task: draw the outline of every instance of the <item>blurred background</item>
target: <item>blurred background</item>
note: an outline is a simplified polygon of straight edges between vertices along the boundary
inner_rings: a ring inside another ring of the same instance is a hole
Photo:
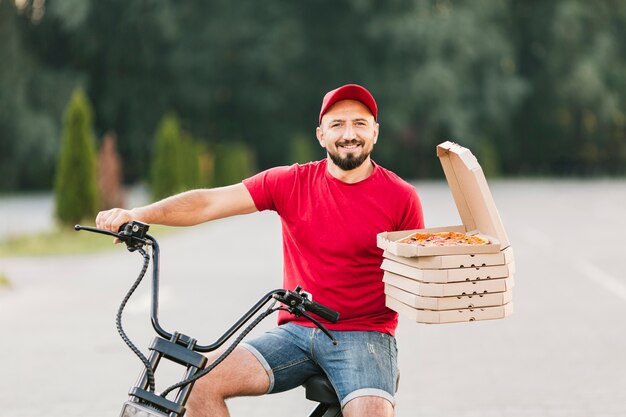
[[[223,184],[275,165],[320,159],[325,156],[314,137],[321,98],[326,91],[348,82],[363,83],[379,101],[382,135],[374,159],[406,178],[441,177],[441,170],[433,148],[447,138],[472,148],[489,176],[624,176],[626,163],[626,3],[615,0],[583,1],[482,0],[462,1],[430,0],[261,1],[189,0],[184,2],[144,0],[0,0],[0,192],[52,189],[58,170],[62,139],[72,95],[83,94],[78,105],[92,109],[87,131],[91,132],[96,152],[106,152],[107,137],[116,145],[107,152],[120,155],[124,185],[149,181],[159,158],[158,136],[170,134],[186,145],[185,157],[195,169],[178,187]]]
[[[105,238],[72,232],[74,222],[92,224],[96,211],[116,206],[133,207],[190,188],[230,184],[271,166],[322,159],[326,156],[314,137],[322,96],[329,90],[351,82],[364,84],[378,100],[381,135],[372,158],[414,184],[422,198],[427,226],[448,226],[460,222],[434,148],[446,139],[458,142],[479,157],[516,254],[515,314],[506,320],[441,326],[420,326],[402,320],[399,333],[403,366],[398,416],[459,417],[623,417],[626,413],[626,333],[620,331],[626,311],[626,280],[623,267],[626,185],[626,2],[618,0],[299,0],[0,0],[0,332],[0,413],[9,417],[115,415],[139,366],[119,341],[113,325],[114,310],[139,266],[137,260]],[[226,219],[174,233],[155,226],[150,231],[162,241],[164,281],[162,296],[164,317],[197,328],[200,335],[223,328],[229,319],[267,290],[280,285],[281,257],[280,225],[275,214]],[[299,411],[304,397],[301,392],[232,404],[240,415],[275,415],[275,409]],[[146,287],[129,308],[129,324],[148,342]],[[240,238],[252,230],[261,238],[241,261]],[[224,294],[237,294],[242,305],[235,307]],[[569,237],[575,229],[585,242]]]

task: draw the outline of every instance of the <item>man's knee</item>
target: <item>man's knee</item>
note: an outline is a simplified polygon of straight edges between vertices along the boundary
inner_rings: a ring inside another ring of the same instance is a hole
[[[195,382],[188,401],[187,406],[191,416],[210,415],[227,415],[225,400],[232,397],[258,395],[266,393],[269,387],[269,378],[266,371],[256,357],[245,348],[237,347],[233,352],[210,372]],[[208,367],[217,359],[222,352],[208,354]]]
[[[370,416],[375,417],[394,417],[394,408],[392,403],[386,398],[375,396],[360,396],[362,397],[357,397],[351,400],[344,406],[342,410],[344,417],[354,417],[358,416],[362,417],[366,417]]]
[[[218,398],[225,399],[236,396],[260,395],[266,393],[269,387],[269,377],[263,366],[255,356],[245,348],[237,347],[234,351],[210,372],[195,383],[192,394],[199,394],[213,398]],[[220,351],[207,355],[208,359],[207,366],[210,366],[223,353]]]

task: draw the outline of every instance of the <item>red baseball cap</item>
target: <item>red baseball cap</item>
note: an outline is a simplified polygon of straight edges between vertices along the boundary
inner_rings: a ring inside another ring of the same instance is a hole
[[[370,111],[377,121],[377,105],[375,100],[371,93],[368,90],[361,86],[356,84],[346,84],[327,93],[324,97],[319,116],[319,123],[321,124],[322,117],[332,105],[341,100],[355,100],[364,104]]]

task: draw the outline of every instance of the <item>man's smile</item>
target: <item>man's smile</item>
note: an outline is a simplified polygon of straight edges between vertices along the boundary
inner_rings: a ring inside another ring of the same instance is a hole
[[[364,144],[361,142],[343,142],[337,144],[337,147],[348,151],[357,149],[358,147],[362,147]]]

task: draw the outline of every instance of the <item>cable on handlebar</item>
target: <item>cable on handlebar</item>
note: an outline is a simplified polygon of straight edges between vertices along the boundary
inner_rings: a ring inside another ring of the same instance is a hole
[[[227,357],[230,355],[235,348],[247,335],[247,334],[263,320],[279,308],[274,308],[274,302],[267,310],[261,313],[241,332],[233,343],[211,364],[193,376],[185,380],[179,382],[167,388],[159,394],[165,398],[172,390],[183,387],[188,384],[192,383],[209,373]]]
[[[123,311],[128,301],[142,280],[148,268],[150,260],[150,256],[148,254],[142,247],[136,250],[143,256],[144,260],[142,269],[138,277],[127,293],[119,307],[116,317],[116,327],[121,337],[125,343],[142,362],[146,370],[149,389],[154,392],[155,390],[155,380],[154,371],[149,361],[137,347],[132,342],[128,337],[122,327],[122,317]]]

